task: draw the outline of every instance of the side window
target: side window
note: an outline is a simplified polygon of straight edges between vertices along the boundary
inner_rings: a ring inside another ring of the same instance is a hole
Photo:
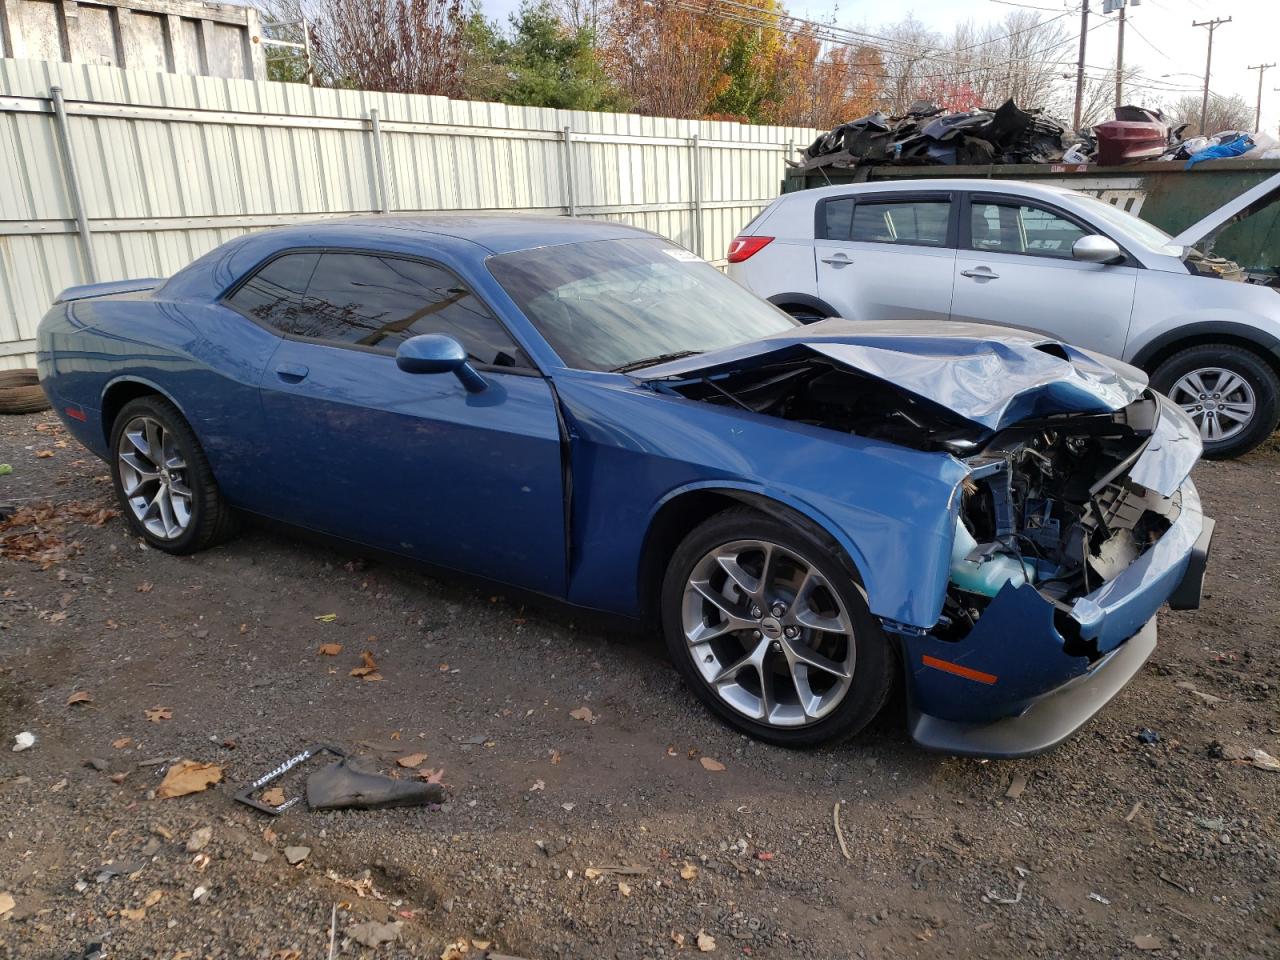
[[[854,199],[850,198],[828,199],[823,205],[825,224],[823,237],[832,240],[849,240],[853,217]]]
[[[445,334],[459,341],[475,363],[526,368],[530,365],[500,322],[455,275],[439,267],[417,261],[366,254],[323,253],[307,290],[296,334],[308,338],[372,348],[392,354],[403,339],[422,334]]]
[[[1071,259],[1073,244],[1087,233],[1070,221],[1048,210],[1039,207],[1009,203],[985,202],[974,200],[971,205],[970,225],[973,249],[983,251],[1035,255]]]
[[[299,253],[281,256],[269,262],[240,287],[226,302],[229,306],[248,317],[272,327],[282,333],[291,334],[296,333],[304,294],[320,256],[318,253]]]
[[[950,202],[945,200],[887,201],[880,202],[861,200],[855,206],[849,239],[856,241],[946,247],[950,214]]]

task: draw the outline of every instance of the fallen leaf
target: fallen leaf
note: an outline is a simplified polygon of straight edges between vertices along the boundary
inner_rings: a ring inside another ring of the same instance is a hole
[[[447,946],[440,956],[440,960],[464,960],[465,956],[469,951],[470,947],[466,939],[458,939]]]
[[[124,782],[128,775],[127,773],[122,772],[120,773],[115,773],[110,775],[109,778],[112,782],[118,785]]]
[[[390,738],[393,741],[401,741],[401,731],[398,730],[391,733]]]
[[[157,722],[172,719],[172,709],[167,707],[155,707],[143,710],[147,720],[151,722]]]
[[[529,788],[530,792],[544,791],[545,787],[545,781],[537,778]]]
[[[696,865],[686,861],[680,869],[680,874],[681,878],[687,881],[691,881],[697,878],[698,874],[698,869]]]
[[[471,942],[472,947],[478,950],[484,951],[489,949],[491,942],[486,940],[472,939]]]
[[[630,885],[623,881],[618,881],[617,887],[622,896],[626,897],[630,897],[632,893],[632,889]]]
[[[1133,944],[1137,949],[1145,951],[1157,950],[1162,949],[1164,945],[1162,940],[1158,937],[1148,934],[1146,935],[1138,935],[1133,938]]]
[[[273,807],[277,807],[283,804],[286,800],[286,796],[282,788],[277,786],[268,789],[261,794],[261,802]]]
[[[136,592],[147,594],[153,590],[153,584],[149,582],[144,582],[136,586]]]
[[[343,648],[341,644],[337,643],[326,643],[320,645],[318,649],[318,654],[324,656],[336,656],[340,654]]]
[[[163,896],[163,892],[157,889],[158,890],[152,890],[143,901],[143,906],[147,908],[152,907],[161,900]]]
[[[122,908],[119,912],[120,917],[124,920],[130,922],[138,922],[145,918],[147,909],[143,908],[132,909],[128,908]]]
[[[71,705],[83,703],[93,703],[93,697],[86,691],[77,691],[70,695],[67,701],[67,705]]]
[[[203,791],[213,784],[221,781],[223,776],[223,768],[215,764],[183,760],[171,766],[156,792],[157,799],[173,798]]]
[[[361,653],[362,665],[354,668],[350,672],[351,676],[359,677],[372,680],[374,679],[381,680],[381,675],[377,672],[379,668],[371,652],[366,650]]]
[[[589,880],[593,880],[598,878],[603,875],[603,871],[596,868],[586,868],[583,872],[584,877]]]
[[[431,770],[427,768],[420,769],[418,772],[420,779],[428,783],[443,785],[444,767],[435,770]]]
[[[333,613],[324,614],[315,616],[314,620],[321,622],[328,623],[334,622],[337,618],[337,614]]]
[[[116,749],[123,749],[129,746],[132,742],[130,737],[123,737],[112,741],[111,746]]]
[[[706,770],[712,772],[723,772],[726,768],[724,764],[709,757],[703,756],[698,759],[702,767]]]
[[[428,757],[427,753],[416,753],[399,757],[396,762],[400,766],[404,768],[416,768],[421,767]]]
[[[568,712],[572,718],[589,723],[593,723],[595,718],[590,708],[584,706]]]
[[[561,753],[557,750],[550,750],[550,762],[554,765],[558,765],[561,761]]]
[[[277,838],[277,834],[269,827],[263,829],[263,838],[266,843],[270,844],[274,844]]]
[[[6,914],[14,909],[15,905],[14,897],[10,893],[4,892],[0,892],[0,917]]]
[[[670,936],[671,941],[676,944],[678,948],[683,948],[686,940],[685,936],[682,932],[673,931]]]
[[[716,943],[713,937],[701,929],[696,936],[696,943],[700,952],[712,952],[716,950]]]
[[[38,458],[45,459],[53,457],[54,455],[53,451],[49,449],[43,449],[35,452],[35,456]]]

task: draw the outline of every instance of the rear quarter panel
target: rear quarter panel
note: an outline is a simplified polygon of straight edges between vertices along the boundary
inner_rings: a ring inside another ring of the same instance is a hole
[[[59,413],[78,439],[101,458],[108,455],[111,409],[119,406],[116,391],[152,390],[173,402],[195,430],[225,495],[235,504],[253,509],[265,486],[256,474],[264,442],[258,386],[265,366],[280,340],[276,336],[230,310],[214,304],[178,303],[138,294],[75,301],[55,306],[38,325],[39,376]],[[81,411],[85,419],[65,413],[68,405]]]

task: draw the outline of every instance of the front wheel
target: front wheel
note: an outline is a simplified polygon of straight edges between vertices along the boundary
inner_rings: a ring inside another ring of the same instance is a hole
[[[228,537],[233,531],[236,518],[222,496],[205,455],[191,428],[173,404],[160,396],[147,396],[128,402],[114,420],[111,439],[111,472],[118,500],[128,524],[152,546],[171,554],[188,554],[202,550]]]
[[[851,737],[868,724],[883,706],[892,685],[893,654],[858,585],[833,557],[835,547],[815,534],[748,508],[734,508],[712,517],[689,534],[674,553],[663,583],[662,621],[671,657],[681,674],[708,707],[734,727],[758,739],[784,746],[812,746]]]
[[[1234,345],[1208,344],[1182,350],[1162,363],[1151,376],[1152,385],[1184,410],[1195,423],[1200,432],[1206,459],[1220,459],[1238,457],[1254,449],[1273,433],[1280,418],[1280,382],[1271,366],[1254,352]]]

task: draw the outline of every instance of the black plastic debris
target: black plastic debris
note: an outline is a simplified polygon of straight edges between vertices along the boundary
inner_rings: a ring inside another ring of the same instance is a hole
[[[1148,728],[1143,728],[1134,735],[1142,744],[1154,744],[1160,742],[1161,738],[1159,733]]]
[[[437,783],[399,780],[364,768],[357,758],[345,758],[310,774],[306,784],[307,805],[313,810],[358,809],[379,809],[442,803],[446,797],[444,787]]]
[[[928,101],[916,101],[903,115],[888,117],[879,111],[841,125],[819,138],[803,151],[802,169],[830,165],[851,166],[882,163],[931,165],[1048,163],[1061,161],[1066,150],[1083,139],[1069,134],[1068,127],[1039,110],[1023,110],[1011,99],[997,108],[947,112]]]

